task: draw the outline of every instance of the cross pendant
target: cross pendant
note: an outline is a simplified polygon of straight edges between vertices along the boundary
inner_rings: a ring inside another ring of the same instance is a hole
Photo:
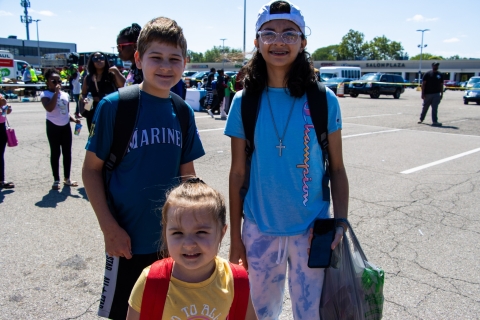
[[[282,144],[282,140],[279,140],[279,145],[276,146],[277,149],[279,149],[279,155],[281,158],[282,154],[282,149],[283,149],[287,148]]]

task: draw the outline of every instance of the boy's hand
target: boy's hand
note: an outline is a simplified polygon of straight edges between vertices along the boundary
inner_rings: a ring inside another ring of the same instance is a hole
[[[113,227],[111,231],[107,232],[104,231],[105,250],[107,254],[111,256],[124,257],[128,259],[132,259],[131,244],[131,239],[127,233],[124,229],[117,225],[117,226]]]
[[[229,256],[229,261],[233,263],[242,265],[247,271],[248,269],[248,264],[246,256],[246,250],[244,245],[242,241],[240,240],[238,241],[231,241]]]

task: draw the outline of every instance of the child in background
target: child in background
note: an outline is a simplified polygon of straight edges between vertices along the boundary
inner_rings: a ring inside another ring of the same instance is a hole
[[[50,148],[50,159],[52,171],[54,178],[52,189],[56,190],[60,190],[60,182],[59,165],[60,155],[63,154],[63,159],[64,179],[63,184],[66,186],[77,187],[78,183],[70,179],[71,163],[72,159],[71,155],[72,143],[72,129],[69,122],[80,123],[80,120],[74,118],[69,112],[69,95],[62,91],[62,83],[61,76],[55,68],[46,69],[45,78],[47,86],[47,90],[43,91],[40,96],[42,104],[46,111],[46,130]]]
[[[249,296],[249,291],[245,290],[239,293],[236,282],[234,287],[235,269],[242,268],[244,275],[244,282],[248,288],[248,279],[244,267],[232,266],[225,260],[217,256],[221,242],[227,230],[225,201],[221,194],[197,178],[191,178],[169,192],[162,210],[162,242],[170,258],[158,261],[152,266],[145,268],[133,288],[129,301],[129,307],[127,319],[139,319],[140,315],[145,319],[198,319],[203,318],[214,319],[226,319],[234,300],[243,297],[245,302],[248,301],[248,307],[241,310],[247,315],[239,315],[237,308],[234,316],[228,319],[256,319]],[[162,314],[151,314],[148,300],[153,298],[147,295],[152,294],[147,288],[153,280],[149,276],[156,264],[164,263],[170,259],[171,272],[165,272],[169,278],[168,293],[161,297],[156,290],[153,300],[155,304],[161,304],[165,300]],[[148,312],[147,316],[141,312]]]

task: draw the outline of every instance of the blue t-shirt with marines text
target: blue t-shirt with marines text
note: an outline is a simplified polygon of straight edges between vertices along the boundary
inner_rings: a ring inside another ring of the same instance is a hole
[[[180,182],[180,165],[185,164],[199,158],[205,154],[194,119],[194,113],[191,107],[187,138],[182,148],[182,132],[180,123],[169,98],[160,98],[141,91],[139,113],[135,129],[126,154],[117,168],[112,172],[108,188],[114,215],[121,227],[125,229],[131,238],[133,254],[146,254],[158,251],[161,237],[161,210],[165,200],[165,193]],[[115,119],[120,95],[116,92],[105,97],[98,105],[93,121],[91,133],[86,146],[87,150],[95,153],[98,158],[104,161],[108,158],[112,142]]]

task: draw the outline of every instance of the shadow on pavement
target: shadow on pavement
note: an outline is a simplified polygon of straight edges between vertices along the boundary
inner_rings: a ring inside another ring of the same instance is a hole
[[[79,188],[77,189],[79,194],[86,200],[89,201],[88,197],[86,193],[86,191],[84,187]]]
[[[14,190],[10,189],[0,189],[0,203],[2,203],[5,197],[5,195],[10,194],[14,192]]]
[[[56,207],[58,203],[63,202],[69,197],[76,198],[80,198],[80,196],[71,194],[71,188],[68,186],[63,186],[62,190],[61,191],[57,190],[51,190],[38,202],[34,204],[37,206],[43,208],[54,208]]]

